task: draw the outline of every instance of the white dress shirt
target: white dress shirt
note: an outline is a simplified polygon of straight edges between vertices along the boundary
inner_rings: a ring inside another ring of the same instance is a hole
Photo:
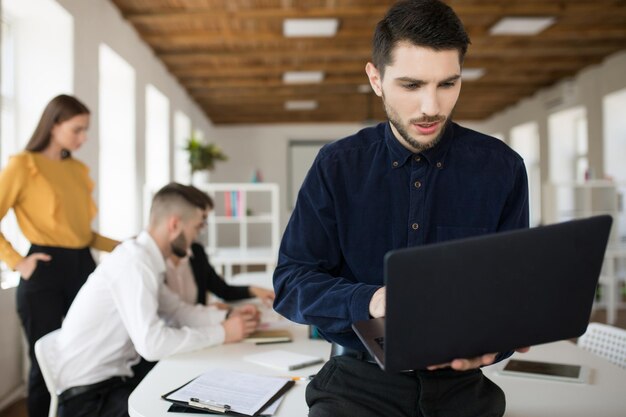
[[[56,375],[59,393],[70,387],[87,385],[106,380],[114,376],[132,376],[131,366],[139,362],[141,356],[150,361],[154,361],[175,353],[188,351],[223,343],[225,335],[221,323],[225,318],[226,312],[215,308],[184,303],[164,285],[165,261],[158,247],[150,234],[144,231],[137,238],[123,242],[98,266],[78,293],[63,323],[53,355],[57,358],[52,371]]]
[[[189,260],[189,256],[188,256],[179,260],[178,264],[176,264],[170,259],[166,259],[166,270],[165,283],[172,292],[176,294],[185,302],[191,304],[196,304],[198,296],[198,289]]]

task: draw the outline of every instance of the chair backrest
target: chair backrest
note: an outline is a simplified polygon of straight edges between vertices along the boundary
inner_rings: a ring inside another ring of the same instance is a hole
[[[56,376],[53,370],[54,356],[56,340],[61,330],[57,329],[40,338],[35,344],[35,354],[42,374],[47,388],[51,397],[49,412],[49,417],[56,417],[58,406],[58,398],[56,390]]]
[[[587,328],[586,332],[578,339],[578,346],[606,359],[611,362],[623,368],[626,368],[626,330],[605,324],[597,323],[590,323]]]

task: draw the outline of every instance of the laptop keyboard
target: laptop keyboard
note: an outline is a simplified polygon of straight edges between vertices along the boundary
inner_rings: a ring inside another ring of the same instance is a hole
[[[384,350],[384,341],[385,343],[384,337],[378,337],[374,339],[379,346]]]

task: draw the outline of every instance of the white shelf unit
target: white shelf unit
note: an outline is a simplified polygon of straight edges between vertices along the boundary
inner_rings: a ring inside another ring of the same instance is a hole
[[[233,266],[240,266],[244,273],[248,265],[264,265],[267,271],[272,271],[276,264],[279,245],[279,189],[278,184],[270,183],[210,183],[199,187],[208,193],[214,199],[215,207],[208,217],[208,230],[205,245],[213,266],[220,269],[225,279],[229,281],[232,277]],[[226,200],[229,200],[228,206],[232,208],[235,201],[236,213],[227,213]]]
[[[614,324],[617,317],[617,310],[626,306],[619,298],[620,282],[626,282],[626,246],[624,242],[625,233],[624,228],[625,224],[623,205],[623,195],[626,184],[607,180],[590,180],[585,182],[567,182],[545,183],[544,188],[544,199],[546,211],[544,218],[547,224],[554,223],[597,215],[607,214],[613,216],[613,223],[599,282],[603,287],[601,300],[595,303],[594,307],[607,308],[607,323]]]

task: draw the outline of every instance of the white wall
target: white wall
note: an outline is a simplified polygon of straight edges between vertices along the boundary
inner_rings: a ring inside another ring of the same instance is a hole
[[[74,72],[74,93],[90,107],[93,115],[89,132],[89,140],[76,156],[89,165],[92,177],[97,185],[100,175],[106,175],[107,167],[98,166],[98,132],[100,131],[98,121],[98,53],[100,43],[105,43],[131,65],[136,71],[136,92],[137,104],[136,108],[137,174],[136,183],[141,187],[145,180],[145,164],[143,156],[145,152],[145,92],[147,84],[151,84],[170,99],[170,137],[172,137],[173,113],[178,110],[183,112],[189,117],[194,128],[208,131],[211,127],[211,122],[191,99],[186,92],[155,56],[153,52],[139,37],[132,26],[123,19],[119,11],[107,0],[57,0],[74,18],[75,27]],[[142,218],[142,193],[138,192],[135,217]],[[173,165],[171,156],[169,166]],[[95,190],[94,196],[99,195]]]
[[[544,89],[534,95],[499,113],[482,123],[480,129],[486,132],[502,132],[505,136],[505,141],[509,142],[510,129],[517,125],[536,120],[540,138],[541,179],[544,184],[552,177],[550,170],[550,151],[548,139],[548,118],[553,113],[582,105],[586,109],[587,117],[588,159],[590,172],[594,173],[594,178],[604,178],[606,173],[604,159],[604,131],[602,105],[604,96],[626,87],[626,49],[606,58],[602,63],[585,68],[569,80],[564,80],[552,87]],[[547,202],[542,203],[542,215],[553,208],[546,206]]]
[[[99,87],[98,59],[100,44],[104,42],[133,66],[137,74],[135,95],[137,99],[135,133],[137,140],[137,164],[136,183],[141,187],[145,178],[144,150],[145,146],[145,90],[147,84],[152,84],[170,99],[170,138],[172,129],[172,114],[179,110],[190,118],[192,127],[206,132],[210,130],[211,122],[143,42],[129,24],[123,20],[118,10],[107,0],[57,0],[68,13],[68,20],[73,20],[73,29],[58,27],[42,18],[23,20],[16,33],[24,40],[21,51],[29,51],[27,60],[18,59],[18,78],[17,93],[30,103],[27,107],[32,113],[20,116],[19,142],[24,144],[32,132],[44,106],[53,96],[62,93],[73,93],[90,108],[92,115],[87,144],[75,155],[90,167],[91,175],[97,186],[100,175],[107,175],[107,171],[115,167],[99,167]],[[24,355],[20,337],[21,331],[15,308],[15,289],[0,289],[0,367],[3,371],[0,380],[0,410],[14,399],[14,394],[22,395],[24,380],[22,360]],[[45,51],[55,50],[44,41],[31,42],[35,35],[52,31],[58,39],[60,30],[74,47],[61,54],[50,54]],[[48,7],[40,0],[5,0],[23,6]],[[137,193],[136,217],[141,219],[142,193]],[[56,77],[51,78],[47,70],[63,68]],[[97,201],[99,193],[97,187],[93,194]]]
[[[289,124],[267,125],[251,125],[236,127],[215,127],[207,132],[207,139],[218,144],[229,158],[227,162],[218,162],[215,169],[211,174],[211,182],[250,182],[255,170],[260,169],[264,182],[278,183],[280,191],[281,225],[281,234],[289,218],[290,212],[287,201],[288,175],[288,144],[290,140],[337,140],[352,134],[365,127],[365,125],[356,124]]]

